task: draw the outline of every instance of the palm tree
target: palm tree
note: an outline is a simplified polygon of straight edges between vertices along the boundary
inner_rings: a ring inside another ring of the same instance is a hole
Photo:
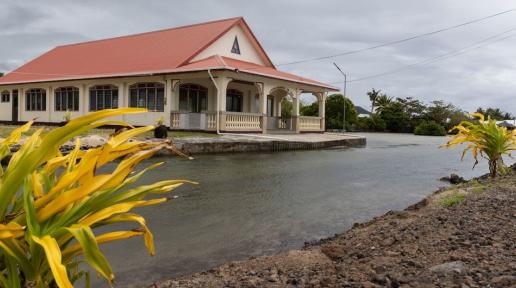
[[[381,94],[376,98],[375,103],[376,108],[376,112],[380,112],[384,110],[386,107],[392,103],[393,98],[388,96],[385,94]]]
[[[380,94],[381,90],[376,90],[373,88],[372,87],[372,91],[368,92],[367,93],[371,102],[371,114],[373,114],[375,110],[374,111],[375,105],[376,100]]]

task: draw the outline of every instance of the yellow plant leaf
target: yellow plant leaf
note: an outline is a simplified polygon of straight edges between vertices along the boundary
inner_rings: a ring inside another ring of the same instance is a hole
[[[95,237],[97,244],[100,244],[120,240],[131,238],[137,236],[143,235],[144,231],[116,231],[112,232],[109,232]],[[79,255],[82,250],[80,244],[73,244],[65,249],[63,252],[63,258],[68,258],[73,257]]]
[[[15,238],[21,237],[25,234],[24,233],[25,228],[15,222],[11,222],[6,225],[4,224],[0,224],[0,239]]]
[[[125,213],[123,214],[119,214],[111,217],[103,222],[108,223],[131,222],[135,222],[139,223],[144,233],[144,243],[150,255],[154,257],[155,251],[153,239],[153,236],[151,232],[147,227],[145,219],[141,216],[137,214],[129,213]]]
[[[38,244],[45,250],[46,258],[58,287],[63,288],[73,288],[73,286],[68,278],[66,268],[62,263],[61,251],[56,240],[48,235],[46,235],[41,238],[32,235],[32,240]]]
[[[39,198],[43,196],[43,187],[40,181],[40,179],[39,175],[35,170],[32,174],[32,179],[33,193],[35,198]]]
[[[135,201],[123,203],[115,204],[90,215],[79,221],[81,224],[89,226],[108,218],[115,214],[123,213],[127,212],[136,207],[140,207],[154,205],[162,203],[167,201],[167,198],[157,198],[159,199],[145,200]]]
[[[82,253],[84,257],[92,267],[96,269],[100,274],[110,282],[114,279],[114,275],[110,266],[107,260],[100,250],[94,235],[92,231],[88,226],[84,225],[74,225],[65,229],[73,235],[80,245],[82,249]]]

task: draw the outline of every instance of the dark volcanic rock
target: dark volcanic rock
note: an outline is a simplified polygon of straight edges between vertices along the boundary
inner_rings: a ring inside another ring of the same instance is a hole
[[[452,184],[456,184],[465,183],[467,182],[464,178],[459,176],[459,175],[453,173],[449,176],[446,176],[439,179],[442,181],[446,181],[451,183]]]

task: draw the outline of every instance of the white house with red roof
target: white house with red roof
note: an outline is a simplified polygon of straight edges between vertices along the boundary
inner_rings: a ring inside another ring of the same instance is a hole
[[[134,125],[146,125],[153,124],[163,117],[166,125],[173,129],[237,132],[264,132],[279,129],[296,131],[324,131],[324,105],[327,92],[338,90],[333,86],[299,76],[277,70],[272,62],[242,17],[210,22],[127,36],[60,46],[53,49],[0,78],[0,121],[17,123],[34,119],[45,124],[61,122],[68,110],[75,116],[102,109],[122,107],[146,107],[149,112],[143,114],[122,116],[118,119]],[[311,93],[317,97],[320,109],[318,117],[299,116],[300,93]],[[291,118],[281,117],[281,102],[286,96],[293,100]]]

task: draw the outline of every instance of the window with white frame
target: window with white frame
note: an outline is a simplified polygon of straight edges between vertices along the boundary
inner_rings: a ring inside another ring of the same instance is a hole
[[[90,103],[89,107],[90,111],[95,111],[105,109],[109,109],[118,108],[119,104],[118,95],[118,87],[113,85],[98,85],[92,86],[89,90],[89,103]]]
[[[26,111],[46,111],[46,90],[38,88],[34,88],[32,89],[28,89],[25,94],[26,94],[26,101],[25,105]]]
[[[179,90],[179,111],[185,111],[194,113],[198,113],[207,110],[207,101],[208,89],[200,85],[194,84],[181,84]]]
[[[2,92],[1,93],[1,102],[10,102],[10,92],[6,90]]]
[[[130,89],[130,107],[146,108],[150,111],[159,112],[163,112],[165,103],[164,88],[164,84],[160,83],[151,82],[149,83],[138,83],[130,86],[129,91]]]
[[[55,95],[55,111],[79,111],[79,89],[76,87],[61,87],[56,89],[54,93]]]

